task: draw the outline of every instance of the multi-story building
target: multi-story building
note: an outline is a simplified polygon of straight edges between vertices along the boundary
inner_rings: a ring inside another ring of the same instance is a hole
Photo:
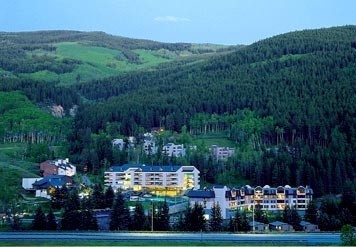
[[[158,149],[154,140],[144,140],[143,147],[144,150],[147,155],[156,154]]]
[[[196,190],[200,188],[199,183],[199,171],[193,166],[161,166],[155,165],[133,164],[126,164],[122,166],[111,166],[104,174],[104,181],[106,186],[110,186],[115,190],[120,189],[127,190],[131,189],[136,191],[147,190],[156,194],[173,195],[181,194],[189,189],[194,189]]]
[[[233,156],[235,154],[235,150],[234,148],[226,147],[219,147],[216,145],[212,145],[210,149],[211,154],[215,157],[217,161],[225,161],[229,158]]]
[[[162,147],[162,153],[169,156],[170,157],[184,157],[186,153],[186,151],[183,144],[179,144],[175,145],[174,143],[168,143]]]
[[[117,148],[122,151],[124,148],[126,144],[125,143],[123,139],[113,139],[112,142],[112,146],[115,148]]]
[[[291,208],[293,207],[300,211],[305,211],[309,202],[312,200],[313,190],[308,186],[300,186],[296,188],[293,188],[287,185],[285,186],[280,186],[273,188],[267,185],[263,187],[259,186],[253,188],[247,185],[240,188],[229,188],[225,186],[215,186],[209,190],[189,190],[186,194],[189,198],[191,204],[198,203],[204,207],[206,213],[209,214],[214,203],[218,203],[222,211],[222,217],[225,219],[234,215],[236,210],[244,209],[245,210],[253,210],[253,208],[258,206],[263,210],[274,211],[283,210],[287,205]]]
[[[40,164],[40,172],[41,176],[45,177],[51,175],[57,175],[74,176],[76,173],[76,166],[70,163],[68,158],[66,159],[48,160]]]

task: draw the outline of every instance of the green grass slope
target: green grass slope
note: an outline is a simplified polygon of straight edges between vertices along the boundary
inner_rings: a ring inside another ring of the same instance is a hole
[[[226,46],[206,44],[194,44],[196,45],[181,43],[173,44],[144,40],[132,39],[110,35],[99,32],[52,31],[42,31],[38,32],[8,33],[0,33],[0,51],[2,55],[0,58],[0,77],[17,77],[48,81],[53,81],[66,85],[98,79],[118,75],[124,72],[140,70],[150,69],[160,64],[187,58],[198,58],[203,54],[215,54],[225,50]]]

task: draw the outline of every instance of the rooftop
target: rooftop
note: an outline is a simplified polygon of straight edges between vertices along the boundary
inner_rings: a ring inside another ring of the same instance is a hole
[[[192,198],[215,198],[215,192],[212,190],[189,190],[188,192],[187,190],[186,196]]]
[[[111,167],[106,171],[109,172],[124,172],[128,170],[129,169],[135,169],[140,171],[141,172],[176,172],[182,167],[184,168],[186,172],[188,171],[190,172],[194,170],[194,166],[187,166],[167,165],[154,165],[136,164],[124,164],[126,165],[119,166],[115,165]]]

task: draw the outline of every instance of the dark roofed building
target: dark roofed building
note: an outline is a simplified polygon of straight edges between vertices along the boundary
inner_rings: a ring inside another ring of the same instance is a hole
[[[276,222],[269,223],[270,227],[270,230],[277,231],[281,231],[285,232],[290,231],[288,232],[293,231],[294,231],[294,230],[293,226],[290,225],[286,223],[278,221],[274,221]]]
[[[63,175],[51,175],[43,178],[33,183],[33,187],[36,191],[36,197],[44,197],[49,198],[50,196],[51,191],[55,189],[56,187],[60,188],[64,186],[69,187],[73,187],[74,185],[73,179],[71,177]]]
[[[215,194],[213,190],[189,190],[188,192],[187,190],[186,196],[190,198],[215,198]]]
[[[301,227],[303,231],[308,232],[318,232],[321,230],[318,227],[318,225],[310,223],[310,222],[305,221],[301,221],[300,224]]]

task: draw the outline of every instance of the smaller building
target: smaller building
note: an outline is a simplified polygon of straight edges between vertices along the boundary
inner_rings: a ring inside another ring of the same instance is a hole
[[[256,221],[251,221],[250,223],[249,221],[250,230],[253,231],[261,232],[268,231],[269,229],[269,225],[267,224]]]
[[[205,216],[206,215],[209,216],[211,212],[211,208],[214,206],[215,200],[215,194],[214,190],[207,189],[204,189],[200,190],[188,190],[186,193],[186,195],[189,199],[190,206],[193,207],[195,203],[196,204],[200,204],[203,207]]]
[[[186,151],[183,144],[177,144],[177,145],[173,143],[168,143],[162,147],[162,153],[169,156],[170,157],[184,157],[186,153]]]
[[[113,148],[117,148],[121,151],[123,150],[126,144],[125,143],[123,139],[114,139],[113,138],[112,143]]]
[[[317,227],[319,226],[306,221],[302,221],[301,220],[300,225],[303,231],[308,232],[318,232],[321,230]]]
[[[70,163],[68,158],[66,159],[48,160],[40,164],[40,175],[44,177],[51,175],[57,175],[74,176],[76,173],[76,166]]]
[[[154,140],[144,140],[143,147],[144,150],[147,155],[156,154],[158,149]]]
[[[60,188],[64,186],[69,187],[69,188],[74,186],[74,183],[72,177],[67,176],[63,175],[50,175],[38,180],[32,184],[33,188],[36,192],[36,197],[41,197],[50,198],[51,193],[53,193],[56,187]]]
[[[33,186],[33,182],[34,183],[42,178],[22,178],[22,188],[26,190],[30,190],[28,191],[34,190]]]
[[[235,154],[235,150],[234,148],[226,147],[220,147],[216,145],[212,145],[210,149],[211,154],[212,154],[217,161],[225,161],[229,158],[233,156]]]
[[[270,230],[274,231],[289,232],[294,231],[294,230],[293,226],[283,222],[277,221],[270,223],[269,226]]]

